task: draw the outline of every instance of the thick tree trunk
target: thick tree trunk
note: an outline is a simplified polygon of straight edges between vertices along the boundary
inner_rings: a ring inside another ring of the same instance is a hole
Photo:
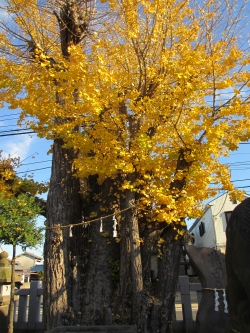
[[[120,292],[121,304],[123,303],[127,313],[128,314],[130,311],[130,322],[139,324],[141,318],[140,314],[141,310],[140,311],[143,289],[143,284],[142,269],[139,228],[138,219],[138,213],[135,204],[135,194],[129,190],[124,193],[125,198],[121,205],[122,210],[127,209],[124,213],[122,213],[123,218],[121,222],[121,251],[120,282]],[[123,319],[127,320],[128,315],[125,315]]]
[[[72,176],[72,162],[75,156],[73,150],[63,150],[61,140],[56,140],[54,146],[51,186],[48,198],[48,206],[47,227],[59,226],[57,229],[48,229],[46,234],[45,251],[45,283],[44,316],[46,329],[61,325],[78,325],[137,324],[138,332],[149,333],[171,333],[172,314],[181,253],[181,242],[174,240],[175,233],[172,227],[162,223],[155,225],[150,229],[143,227],[139,228],[142,218],[138,216],[135,193],[129,190],[121,194],[118,201],[114,195],[117,180],[107,179],[102,185],[98,185],[96,176],[89,177],[88,182],[90,193],[84,204],[84,218],[87,223],[97,216],[100,220],[90,222],[87,227],[81,226],[73,227],[71,238],[69,228],[60,228],[82,221],[82,205],[79,193],[79,181]],[[116,243],[113,237],[113,217],[103,218],[102,223],[102,232],[100,231],[101,217],[112,214],[116,209],[122,211],[119,215],[120,219],[118,228],[120,243]],[[157,276],[152,276],[151,258],[157,248],[157,243],[160,237],[165,241],[161,245],[161,256],[158,260]]]
[[[80,184],[78,179],[72,176],[73,172],[73,168],[72,164],[75,154],[73,150],[62,149],[63,142],[59,139],[54,141],[53,150],[52,173],[47,203],[47,219],[46,226],[47,226],[44,250],[44,262],[45,266],[44,275],[44,318],[45,328],[48,329],[61,325],[76,324],[77,313],[80,309],[80,281],[76,266],[80,264],[77,261],[77,253],[73,253],[71,244],[70,231],[70,227],[62,228],[69,225],[81,222],[82,204],[80,194]]]
[[[173,320],[172,316],[181,255],[181,240],[174,240],[175,232],[172,227],[164,223],[154,224],[150,229],[145,226],[145,221],[138,217],[138,211],[134,206],[136,201],[135,194],[127,189],[121,202],[121,210],[132,207],[121,214],[121,228],[120,257],[120,282],[114,310],[115,315],[114,322],[122,324],[136,324],[138,332],[149,333],[168,333],[172,332],[172,324]],[[157,261],[157,270],[152,275],[152,266],[151,264],[152,256],[156,257],[157,249],[160,249],[161,253]],[[164,239],[159,248],[157,243],[160,238]],[[140,231],[139,227],[140,223],[144,224]]]
[[[138,332],[149,333],[153,333],[157,332],[164,333],[168,333],[172,332],[173,317],[172,316],[179,270],[180,260],[182,247],[180,240],[174,240],[175,233],[171,226],[167,226],[163,223],[149,230],[144,230],[140,232],[140,238],[143,238],[144,242],[140,247],[140,251],[134,251],[135,256],[132,253],[129,226],[124,227],[123,235],[121,240],[120,277],[119,293],[117,298],[116,307],[114,310],[118,319],[114,322],[122,324],[137,324]],[[157,261],[158,266],[156,272],[152,272],[152,268],[151,264],[152,256],[156,257],[157,242],[160,237],[165,241],[161,245],[161,255]],[[142,264],[138,265],[138,257],[142,257]],[[143,276],[143,287],[142,285],[139,276]],[[135,280],[134,275],[137,275],[137,281]],[[131,217],[130,224],[133,218]]]
[[[135,205],[135,194],[128,190],[125,193],[120,206],[122,211],[125,210],[121,215],[121,223],[120,230],[121,234],[120,249],[120,280],[118,292],[117,305],[116,311],[117,315],[116,317],[118,322],[126,324],[136,322],[137,315],[134,311],[137,313],[137,301],[136,297],[139,296],[143,288],[141,259],[140,254],[140,248],[138,224]]]
[[[172,330],[173,317],[172,316],[175,299],[176,286],[178,281],[181,253],[182,249],[180,240],[174,240],[175,233],[172,227],[166,227],[161,234],[161,238],[164,239],[161,250],[162,254],[158,261],[158,274],[157,279],[153,282],[154,286],[154,293],[151,298],[152,304],[150,318],[149,322],[150,332],[170,333]]]
[[[129,189],[120,193],[120,202],[119,206],[121,211],[120,216],[120,267],[118,292],[115,299],[113,312],[115,313],[114,322],[121,324],[136,324],[141,327],[141,308],[143,296],[143,278],[142,273],[141,250],[140,236],[139,232],[138,213],[136,205],[136,194]],[[134,183],[136,176],[134,173],[130,175],[120,175],[118,183],[122,183],[125,177],[127,181]]]
[[[86,239],[85,261],[82,274],[83,274],[82,313],[82,324],[87,325],[110,325],[113,323],[112,310],[112,299],[117,288],[119,269],[119,246],[113,236],[113,216],[101,219],[102,216],[111,215],[115,210],[115,198],[113,194],[115,186],[113,180],[107,179],[102,185],[98,185],[96,176],[93,176],[88,178],[88,185],[91,190],[84,206],[84,214],[87,219],[93,220],[92,216],[101,217],[96,222],[90,222],[88,229],[88,239]]]

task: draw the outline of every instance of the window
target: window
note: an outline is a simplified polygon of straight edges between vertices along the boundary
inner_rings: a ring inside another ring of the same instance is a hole
[[[205,224],[206,223],[202,222],[201,223],[199,226],[199,230],[200,236],[203,236],[205,232]]]
[[[191,233],[191,244],[194,244],[195,242],[195,238],[194,233]]]
[[[232,213],[232,211],[228,211],[226,212],[225,213],[226,223],[228,224],[230,218]]]
[[[25,275],[24,278],[24,282],[29,282],[29,276]]]

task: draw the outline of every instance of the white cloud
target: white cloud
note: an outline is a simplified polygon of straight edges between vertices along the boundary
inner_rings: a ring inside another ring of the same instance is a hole
[[[3,154],[6,158],[9,154],[12,157],[20,157],[21,161],[25,159],[30,153],[30,149],[31,145],[33,145],[36,138],[26,135],[21,136],[17,135],[19,136],[14,137],[13,136],[11,140],[6,140],[1,146],[1,150],[3,150]]]

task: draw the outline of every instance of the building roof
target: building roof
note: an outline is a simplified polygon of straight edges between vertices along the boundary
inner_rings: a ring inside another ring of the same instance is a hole
[[[20,257],[21,256],[25,256],[30,257],[34,259],[44,260],[42,259],[44,258],[40,256],[29,252],[26,252],[22,253],[16,256],[16,258]]]
[[[29,272],[43,272],[44,270],[44,265],[42,264],[40,265],[36,265],[30,268]]]

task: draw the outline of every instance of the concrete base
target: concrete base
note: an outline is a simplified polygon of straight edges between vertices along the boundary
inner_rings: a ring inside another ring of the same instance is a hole
[[[97,332],[104,333],[114,333],[118,332],[127,333],[137,333],[137,329],[135,325],[116,325],[108,326],[104,325],[106,326],[63,326],[57,327],[49,331],[45,332],[46,333],[67,333],[65,332],[74,333],[93,333]]]

